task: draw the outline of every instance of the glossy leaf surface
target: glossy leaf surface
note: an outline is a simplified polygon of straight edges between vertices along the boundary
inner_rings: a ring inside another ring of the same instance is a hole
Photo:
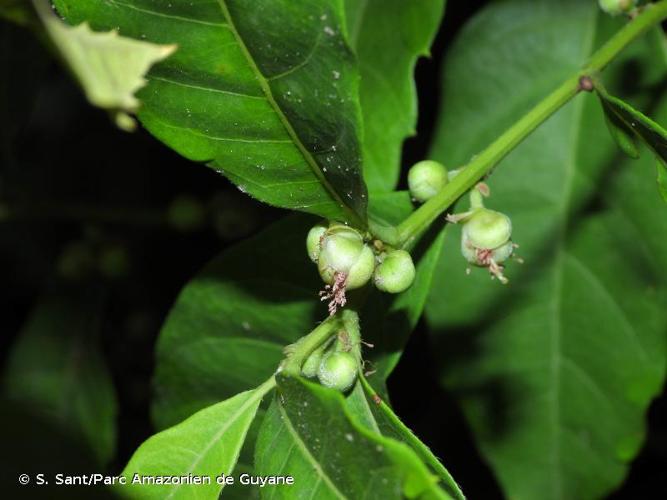
[[[230,475],[236,464],[242,446],[260,403],[268,385],[254,390],[243,392],[225,401],[213,405],[198,412],[179,424],[153,436],[143,443],[136,451],[122,473],[127,479],[128,483],[123,488],[125,494],[131,498],[150,499],[178,498],[187,499],[216,499],[223,488],[223,484],[217,482],[216,477],[221,474]],[[185,481],[177,484],[141,484],[142,477],[186,476],[190,474],[202,478],[209,478],[211,481],[198,484],[189,484]]]
[[[259,474],[265,475],[288,474],[294,477],[294,485],[288,488],[280,486],[263,488],[263,498],[305,498],[311,496],[324,499],[392,498],[452,498],[436,486],[437,480],[419,460],[409,447],[362,426],[347,411],[340,393],[300,379],[278,377],[278,393],[265,418],[258,440],[256,452],[256,467]]]
[[[644,438],[644,412],[661,387],[665,376],[665,265],[667,254],[663,236],[667,230],[667,212],[654,188],[649,166],[621,161],[608,135],[597,97],[583,93],[553,116],[500,164],[488,181],[492,191],[487,205],[510,215],[524,266],[509,262],[506,273],[511,283],[506,287],[491,281],[484,269],[465,276],[465,262],[458,249],[459,228],[453,227],[438,268],[427,314],[440,359],[442,383],[459,397],[481,448],[509,497],[562,499],[599,498],[621,483]],[[462,164],[583,64],[596,46],[618,27],[620,21],[601,16],[595,3],[548,1],[508,1],[488,6],[464,28],[445,65],[443,113],[434,149],[434,158],[454,164]],[[650,44],[644,39],[629,50],[638,75],[651,75]],[[610,68],[612,78],[622,71],[618,68]]]
[[[390,191],[395,188],[399,175],[402,144],[405,138],[414,135],[417,118],[417,98],[413,75],[417,60],[421,56],[429,56],[430,48],[441,21],[445,5],[445,0],[423,0],[406,2],[402,0],[345,0],[350,43],[357,55],[361,77],[360,97],[364,126],[364,176],[370,190],[374,192]]]
[[[189,159],[207,163],[227,176],[243,191],[269,204],[304,211],[361,225],[365,224],[367,198],[361,171],[360,119],[357,66],[346,40],[343,8],[338,0],[299,2],[284,0],[207,0],[198,2],[135,0],[100,2],[96,0],[59,0],[54,3],[61,14],[73,25],[87,20],[96,31],[118,27],[121,35],[162,44],[178,44],[178,53],[151,71],[148,86],[138,95],[143,104],[138,118],[152,134]]]

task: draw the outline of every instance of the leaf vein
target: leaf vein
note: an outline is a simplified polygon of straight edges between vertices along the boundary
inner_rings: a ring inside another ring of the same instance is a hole
[[[266,100],[265,96],[261,95],[254,95],[241,93],[232,91],[201,86],[187,83],[162,77],[149,75],[149,80],[155,80],[183,87],[215,93],[219,93],[233,96],[238,97],[253,99]]]
[[[221,428],[220,430],[216,432],[202,451],[196,460],[195,459],[185,472],[184,475],[191,474],[203,458],[210,450],[239,418],[243,415],[246,410],[259,399],[263,398],[263,392],[259,391],[255,389],[245,402],[234,412]],[[181,485],[180,483],[164,498],[168,499],[172,498]]]
[[[566,257],[568,257],[570,262],[576,266],[580,271],[580,275],[584,277],[593,286],[608,300],[613,307],[611,309],[616,312],[623,327],[623,330],[627,333],[633,344],[637,345],[639,353],[645,362],[649,358],[643,346],[639,341],[639,335],[634,325],[629,319],[627,315],[618,302],[610,293],[600,280],[588,267],[583,264],[579,258],[569,252],[565,252]]]
[[[118,7],[123,7],[140,12],[150,15],[186,22],[217,27],[222,27],[229,29],[228,25],[224,23],[217,23],[190,18],[164,13],[165,12],[156,11],[139,7],[116,0],[107,0],[112,4]]]
[[[312,466],[324,482],[328,485],[330,490],[337,496],[342,499],[347,499],[337,488],[322,468],[318,461],[313,456],[294,428],[289,417],[280,403],[278,407],[282,417],[285,426],[294,440],[294,441],[304,457]]]
[[[289,136],[292,138],[294,144],[299,150],[304,160],[329,194],[333,201],[349,215],[351,219],[361,226],[365,225],[359,215],[348,205],[344,202],[342,198],[329,182],[318,163],[302,142],[281,108],[276,101],[266,77],[262,73],[256,63],[235,26],[225,0],[217,0],[231,31],[238,42],[241,49],[250,67],[256,75],[257,79],[269,102],[274,109]]]
[[[281,144],[292,144],[291,140],[273,139],[245,139],[215,136],[208,134],[206,134],[197,129],[167,122],[155,116],[154,119],[166,127],[186,131],[194,135],[221,142],[230,142],[254,144],[256,143]]]
[[[321,33],[315,41],[313,46],[303,61],[280,73],[267,77],[267,81],[277,80],[295,72],[307,65],[315,54],[320,42],[321,38]]]

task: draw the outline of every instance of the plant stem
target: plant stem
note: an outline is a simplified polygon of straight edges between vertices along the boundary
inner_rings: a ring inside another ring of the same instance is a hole
[[[462,195],[471,188],[486,175],[506,156],[541,124],[582,90],[580,83],[581,79],[595,74],[603,69],[630,43],[649,29],[667,17],[667,0],[662,0],[656,3],[647,5],[638,16],[629,22],[598,50],[591,57],[583,69],[569,78],[508,129],[490,145],[470,161],[439,193],[416,210],[397,227],[397,238],[403,248],[409,246],[426,230],[433,221],[445,211]]]
[[[371,234],[383,242],[391,246],[399,246],[400,242],[397,227],[387,225],[381,222],[369,218],[368,224],[368,228]]]
[[[289,352],[288,356],[283,362],[281,366],[283,372],[293,376],[298,376],[301,372],[301,367],[309,355],[322,344],[328,340],[336,331],[341,325],[341,321],[338,315],[329,317],[308,334],[287,348]]]

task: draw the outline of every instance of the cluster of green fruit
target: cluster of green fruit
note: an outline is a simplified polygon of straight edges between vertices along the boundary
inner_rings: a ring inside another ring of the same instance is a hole
[[[377,240],[373,242],[369,236],[365,237],[361,232],[351,227],[335,222],[327,224],[321,223],[310,229],[307,238],[307,252],[312,261],[317,264],[320,275],[326,284],[325,290],[320,293],[322,300],[329,300],[329,313],[333,316],[339,307],[343,307],[346,302],[346,291],[359,288],[372,281],[379,290],[390,293],[399,293],[410,287],[414,280],[416,271],[410,254],[404,250],[390,248]]]
[[[318,223],[308,233],[306,244],[309,257],[318,267],[319,273],[326,285],[325,289],[321,294],[323,300],[329,300],[329,310],[332,315],[346,303],[345,291],[359,288],[371,281],[381,292],[400,293],[409,288],[414,281],[416,272],[412,258],[406,250],[393,248],[349,226],[336,222]],[[516,246],[511,241],[512,223],[507,215],[484,208],[482,197],[489,190],[483,183],[471,191],[471,208],[467,213],[448,217],[449,222],[463,222],[461,250],[465,259],[473,265],[488,268],[493,276],[506,283],[501,264],[511,257]],[[418,202],[426,202],[440,192],[458,172],[449,172],[442,164],[428,159],[414,165],[408,172],[408,183],[411,196]]]
[[[309,378],[317,377],[321,385],[344,392],[351,388],[356,380],[361,364],[361,351],[360,347],[361,341],[358,315],[351,311],[344,311],[341,316],[343,328],[333,337],[313,351],[303,364],[301,371],[302,375]]]
[[[392,248],[368,235],[340,222],[319,223],[309,231],[306,244],[309,257],[318,266],[319,274],[327,286],[321,294],[324,300],[330,298],[329,311],[332,316],[346,302],[345,291],[362,287],[370,281],[381,291],[398,294],[409,288],[415,279],[415,266],[409,253],[405,250]],[[503,273],[503,264],[513,256],[516,246],[512,240],[512,224],[508,215],[484,207],[484,197],[489,196],[489,188],[482,182],[470,190],[470,208],[467,212],[446,216],[450,223],[461,223],[461,253],[468,263],[487,268],[493,277],[504,283],[509,282]],[[302,365],[301,374],[310,378],[316,377],[322,385],[344,392],[350,389],[356,380],[361,366],[360,335],[358,317],[353,311],[343,311],[341,317],[345,328],[313,351]],[[439,162],[425,160],[414,165],[408,172],[409,191],[414,201],[424,203],[438,194],[458,172],[450,172]],[[631,14],[637,4],[636,0],[599,0],[600,7],[606,12],[613,15],[624,13]]]
[[[345,304],[344,291],[360,288],[372,280],[378,290],[390,293],[400,293],[410,287],[414,280],[416,271],[411,255],[405,250],[392,248],[349,226],[335,222],[317,224],[309,231],[306,243],[308,255],[313,262],[317,264],[320,275],[327,286],[323,297],[332,301],[330,311],[335,312],[337,307]],[[410,169],[409,180],[411,194],[417,201],[424,201],[438,192],[447,183],[448,177],[446,168],[436,162],[425,161],[417,164]]]
[[[470,193],[471,206],[469,211],[458,215],[448,216],[448,220],[453,223],[462,222],[461,252],[465,259],[475,266],[488,268],[492,276],[498,278],[503,284],[508,282],[503,273],[502,264],[513,256],[516,245],[511,241],[512,226],[510,218],[504,214],[484,207],[483,198],[489,194],[488,187],[484,184],[478,184]],[[441,163],[429,160],[417,163],[408,171],[408,182],[411,195],[416,200],[422,202],[427,201],[441,191],[445,186],[458,172],[454,171],[449,172]]]
[[[317,223],[307,234],[306,245],[309,257],[318,267],[319,274],[326,284],[325,290],[321,293],[323,300],[329,300],[329,314],[333,315],[346,304],[346,291],[359,288],[372,281],[376,288],[384,292],[399,293],[409,288],[415,279],[415,266],[409,253],[402,249],[396,249],[352,227],[337,222]],[[502,264],[512,257],[516,246],[511,240],[512,226],[510,218],[504,214],[484,207],[483,197],[490,195],[488,186],[480,182],[470,193],[470,209],[463,213],[446,217],[453,223],[462,222],[461,252],[465,259],[473,265],[487,268],[492,276],[506,283]],[[356,379],[361,359],[358,318],[353,321],[345,319],[348,314],[357,315],[349,311],[343,311],[342,318],[348,325],[337,337],[326,342],[311,353],[302,367],[302,375],[309,377],[317,377],[322,385],[344,391],[350,388]],[[408,182],[411,195],[416,202],[426,202],[440,192],[458,172],[449,172],[442,164],[429,160],[416,163],[408,172]]]

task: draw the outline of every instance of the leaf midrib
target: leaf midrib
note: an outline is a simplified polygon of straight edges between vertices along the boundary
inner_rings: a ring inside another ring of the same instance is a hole
[[[571,149],[567,159],[561,207],[559,211],[561,219],[557,241],[558,249],[554,269],[553,332],[550,345],[551,353],[551,369],[550,376],[553,380],[552,387],[552,418],[553,436],[552,471],[554,498],[563,498],[562,471],[562,460],[559,436],[561,418],[560,411],[561,388],[560,383],[561,372],[562,326],[561,322],[563,297],[564,259],[565,247],[569,226],[569,214],[571,206],[573,186],[573,181],[576,174],[576,165],[579,147],[582,124],[584,100],[580,97],[573,104],[573,123],[570,143]],[[581,61],[587,59],[593,49],[598,17],[596,8],[591,16],[591,26],[588,37],[584,42]]]
[[[337,497],[345,500],[348,498],[340,492],[332,481],[322,468],[319,462],[311,453],[293,426],[290,418],[279,401],[278,403],[278,409],[286,428],[287,429],[306,460],[311,463],[317,474]]]
[[[254,389],[247,399],[232,415],[226,422],[220,430],[216,432],[205,448],[193,462],[184,474],[186,475],[192,472],[199,464],[203,458],[229,429],[245,412],[249,407],[263,397],[263,392],[257,389]],[[174,494],[178,491],[182,484],[177,484],[165,498],[168,499],[173,498]],[[236,457],[237,459],[240,452],[240,448],[237,452]]]
[[[346,204],[326,178],[323,173],[318,164],[304,145],[289,121],[276,101],[267,80],[260,70],[237,29],[227,6],[226,0],[217,0],[222,12],[231,32],[236,40],[251,70],[255,75],[259,84],[269,103],[276,113],[286,131],[315,175],[333,199],[348,215],[355,224],[360,227],[365,227],[365,224],[354,210]]]

